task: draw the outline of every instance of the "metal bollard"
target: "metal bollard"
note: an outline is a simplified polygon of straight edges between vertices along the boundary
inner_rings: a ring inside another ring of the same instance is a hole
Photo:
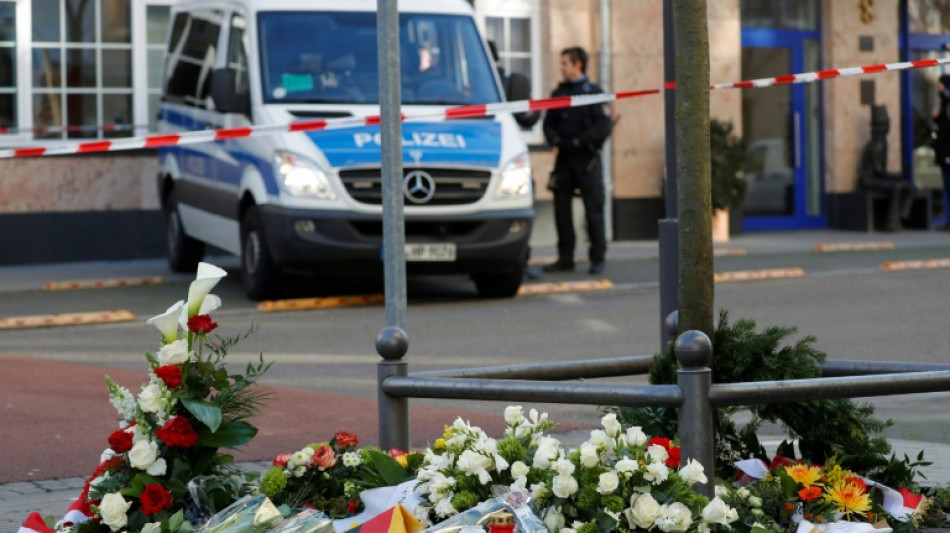
[[[713,412],[709,396],[712,380],[713,347],[709,338],[701,331],[689,330],[678,337],[674,345],[674,352],[680,367],[677,373],[677,382],[683,393],[683,403],[679,411],[679,433],[683,462],[690,458],[699,462],[704,468],[708,481],[695,489],[709,498],[714,497],[715,481],[715,441]]]
[[[376,340],[376,351],[384,359],[378,363],[378,423],[380,448],[387,450],[395,447],[404,450],[408,450],[410,443],[409,418],[409,400],[404,397],[398,398],[390,396],[383,391],[383,383],[386,378],[392,376],[408,376],[408,362],[403,359],[409,349],[409,339],[405,331],[397,327],[387,327],[380,332]]]
[[[664,322],[664,325],[666,333],[666,342],[663,349],[666,350],[676,338],[679,332],[678,315],[678,310],[674,310],[668,314]]]

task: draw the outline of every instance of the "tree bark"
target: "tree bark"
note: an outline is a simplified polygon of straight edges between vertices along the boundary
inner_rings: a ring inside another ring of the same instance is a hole
[[[706,0],[675,0],[673,5],[676,64],[675,117],[677,195],[679,207],[679,331],[700,330],[712,338],[714,325],[714,299],[713,254],[711,228],[711,192],[709,118],[709,45]]]

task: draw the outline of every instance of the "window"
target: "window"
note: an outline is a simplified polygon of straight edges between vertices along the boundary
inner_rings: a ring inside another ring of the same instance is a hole
[[[16,116],[17,101],[16,96],[16,4],[12,1],[0,1],[0,132],[5,128],[17,128]]]
[[[740,9],[742,26],[749,27],[777,28],[815,31],[819,29],[819,15],[820,9],[819,0],[741,0]]]
[[[244,96],[249,99],[250,86],[247,51],[246,40],[246,22],[244,17],[239,14],[233,14],[231,21],[231,27],[228,42],[228,46],[227,67],[231,68],[235,70],[235,94]]]
[[[58,131],[36,133],[40,138],[60,138],[95,137],[100,134],[99,125],[128,124],[132,123],[132,59],[130,2],[126,0],[32,0],[31,56],[32,66],[30,92],[34,127],[62,128]],[[102,132],[105,137],[132,135],[130,131],[107,131]]]
[[[548,91],[542,85],[542,70],[540,50],[539,6],[537,0],[475,0],[476,11],[483,17],[486,38],[493,42],[498,53],[499,69],[505,74],[518,73],[527,76],[531,82],[531,98],[543,98]],[[533,145],[543,143],[540,122],[525,131],[526,141]]]
[[[950,33],[950,0],[909,0],[908,5],[908,16],[911,33],[934,34],[946,34]]]
[[[147,76],[146,89],[148,97],[147,110],[147,123],[150,131],[155,131],[159,109],[162,89],[164,66],[171,6],[165,5],[147,5],[146,10],[146,32],[145,47]]]
[[[210,88],[210,77],[214,66],[219,35],[221,28],[222,13],[218,11],[199,12],[181,13],[176,16],[172,29],[168,47],[168,55],[165,74],[165,90],[167,100],[194,106],[204,107]]]

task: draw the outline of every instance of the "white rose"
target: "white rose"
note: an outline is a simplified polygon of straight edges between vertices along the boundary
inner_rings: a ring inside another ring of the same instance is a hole
[[[561,475],[567,476],[573,474],[575,470],[575,466],[570,460],[564,459],[559,459],[556,464],[556,471]]]
[[[143,388],[143,389],[138,398],[138,403],[142,411],[149,413],[157,413],[165,406],[165,401],[162,389],[158,384],[153,383]]]
[[[564,528],[566,524],[565,516],[560,511],[560,507],[551,506],[544,512],[543,519],[544,523],[550,532],[555,532]]]
[[[628,458],[625,458],[620,460],[615,464],[615,468],[617,472],[625,474],[631,474],[639,470],[639,466],[636,460]]]
[[[186,339],[179,339],[164,346],[158,351],[157,358],[161,366],[170,365],[178,365],[188,361],[190,358],[190,354],[188,350],[188,344]]]
[[[111,531],[118,531],[127,525],[128,518],[126,514],[131,505],[131,502],[126,502],[120,493],[111,493],[104,496],[98,506],[99,514],[103,523],[110,527]]]
[[[577,492],[579,487],[576,479],[569,475],[556,475],[552,481],[552,491],[554,495],[560,498],[567,498]]]
[[[580,461],[582,465],[587,468],[592,468],[598,465],[600,461],[599,454],[596,446],[590,443],[583,443],[580,448]]]
[[[731,508],[719,497],[716,497],[701,510],[701,515],[705,523],[727,525],[738,518],[737,512]]]
[[[623,512],[631,529],[637,528],[648,529],[652,528],[656,519],[660,517],[660,507],[658,502],[653,498],[651,494],[645,494],[635,493],[630,500],[630,507]]]
[[[517,427],[523,422],[523,410],[522,406],[507,406],[504,411],[504,417],[506,424],[510,427]]]
[[[658,445],[650,445],[647,452],[651,461],[655,463],[662,463],[666,461],[669,457],[668,451],[665,447]]]
[[[140,533],[160,533],[161,529],[161,522],[155,522],[151,523],[148,523],[143,526]]]
[[[748,498],[748,502],[751,506],[756,507],[762,507],[763,503],[763,501],[760,497],[756,496],[751,496]]]
[[[619,476],[614,472],[606,472],[601,474],[600,473],[597,491],[601,494],[611,494],[619,487]]]
[[[106,448],[100,456],[100,463],[106,462],[111,459],[116,455],[115,451],[110,448]]]
[[[662,516],[656,522],[657,526],[666,533],[683,533],[688,529],[692,522],[692,514],[688,507],[681,503],[677,502],[672,504],[661,506],[661,512]]]
[[[657,485],[667,480],[669,473],[668,467],[662,463],[652,463],[646,466],[647,473],[643,477]]]
[[[128,453],[130,464],[133,468],[145,470],[152,466],[158,459],[158,446],[156,442],[152,441],[143,440],[134,444]]]
[[[648,440],[645,434],[640,426],[636,426],[627,429],[626,434],[627,439],[629,444],[634,447],[640,447],[644,445]]]
[[[146,469],[146,473],[153,476],[162,476],[166,474],[167,468],[167,464],[164,458],[158,458],[151,466]]]
[[[613,445],[613,442],[604,430],[591,430],[591,436],[589,442],[601,450],[611,449]]]
[[[742,486],[736,493],[739,497],[743,499],[747,499],[751,496],[751,492],[746,488]]]
[[[547,495],[548,491],[547,485],[543,482],[534,484],[530,486],[532,499],[538,499],[543,497]]]
[[[614,413],[608,413],[602,418],[601,423],[609,437],[615,438],[620,434],[622,430],[620,422],[617,419],[617,415]]]
[[[517,478],[518,477],[527,476],[530,470],[530,469],[524,462],[520,461],[515,461],[511,466],[510,471],[512,476]]]
[[[451,502],[452,498],[450,496],[439,501],[434,510],[437,515],[443,518],[447,518],[458,514],[458,512],[454,507]]]
[[[533,464],[534,467],[544,469],[550,469],[553,460],[554,462],[559,456],[559,443],[556,439],[546,438],[540,441],[534,457]]]
[[[679,471],[680,478],[688,484],[691,485],[699,483],[705,484],[708,480],[704,472],[703,466],[698,462],[690,458],[683,467]]]

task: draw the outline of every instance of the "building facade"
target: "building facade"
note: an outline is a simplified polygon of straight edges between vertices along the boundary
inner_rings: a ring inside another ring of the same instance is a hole
[[[935,192],[941,184],[929,144],[929,120],[936,104],[936,79],[943,71],[937,68],[764,89],[714,91],[711,98],[711,116],[731,122],[748,145],[744,173],[749,189],[741,213],[745,231],[767,231],[848,226],[850,214],[839,200],[855,190],[860,153],[870,137],[870,105],[886,105],[891,119],[888,167],[913,177],[919,186]],[[172,0],[0,0],[0,146],[58,142],[67,139],[107,138],[152,132],[161,88],[165,41]],[[950,51],[950,0],[878,0],[874,2],[848,2],[837,0],[708,0],[711,82],[733,81],[823,69],[946,56]],[[113,259],[160,255],[164,238],[154,179],[158,167],[153,153],[140,152],[0,161],[0,263],[24,263],[57,260]],[[619,91],[661,87],[663,82],[662,1],[656,0],[471,0],[487,37],[496,43],[503,69],[531,75],[533,97],[546,97],[557,83],[559,50],[579,44],[591,53],[590,75],[596,81],[609,78],[609,89]],[[612,113],[621,117],[608,150],[611,227],[614,239],[653,238],[663,213],[664,155],[664,114],[660,95],[615,102]],[[554,157],[537,126],[523,132],[531,146],[539,206],[551,201],[545,185]],[[933,205],[934,223],[947,221],[940,201]]]

